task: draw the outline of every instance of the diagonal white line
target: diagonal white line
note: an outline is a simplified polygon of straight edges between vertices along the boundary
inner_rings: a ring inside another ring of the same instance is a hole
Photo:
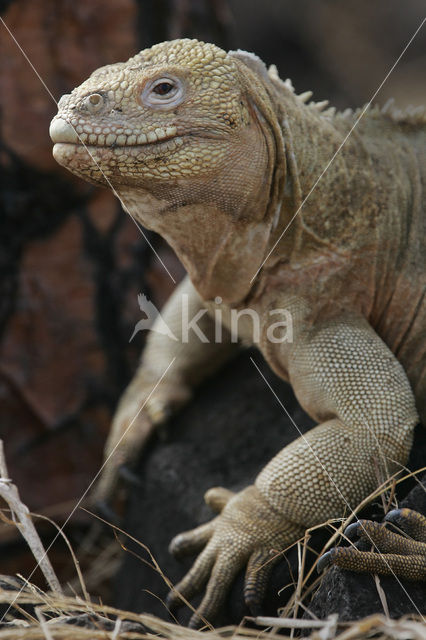
[[[39,566],[40,560],[45,557],[63,531],[69,521],[81,504],[100,475],[119,445],[131,428],[139,415],[144,408],[154,392],[163,379],[174,362],[176,357],[173,358],[153,388],[136,414],[116,444],[111,452],[105,460],[92,480],[84,492],[79,499],[63,524],[58,530],[55,536],[45,551],[42,557],[38,562],[26,580],[29,582],[31,578]],[[14,598],[1,618],[0,623],[2,622],[18,598],[24,588],[25,584]]]
[[[84,142],[82,141],[81,137],[71,123],[68,123],[74,130],[81,144],[84,148],[97,168],[98,168],[113,193],[119,200],[123,202],[123,208],[125,211],[131,218],[141,234],[169,276],[175,285],[176,281],[171,274],[161,258],[147,237],[139,223],[130,211],[128,206],[124,199],[119,197],[111,182]],[[0,15],[0,20],[3,25],[30,66],[55,104],[59,105],[52,93],[15,37]]]
[[[305,443],[311,451],[313,455],[324,471],[347,507],[351,515],[359,522],[360,522],[357,516],[343,495],[337,484],[332,477],[327,469],[319,458],[314,449],[293,419],[280,399],[252,357],[249,358],[281,407]],[[404,592],[423,621],[426,622],[426,618],[423,617],[420,611],[405,588],[400,581],[398,577],[392,569],[386,559],[386,556],[379,551],[391,573],[397,581],[401,588]],[[374,544],[372,539],[364,527],[364,532],[374,546]]]
[[[320,174],[312,187],[282,232],[255,273],[250,282],[253,282],[276,247],[301,210],[308,199],[316,188],[318,184],[333,162],[353,132],[356,127],[387,80],[396,67],[407,50],[423,26],[426,21],[426,16],[420,24],[390,69],[381,83],[362,110],[344,139],[323,170]]]

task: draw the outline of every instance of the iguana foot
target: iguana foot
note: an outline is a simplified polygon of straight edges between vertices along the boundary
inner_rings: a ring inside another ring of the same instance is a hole
[[[126,481],[135,481],[135,477],[130,470],[133,463],[154,430],[166,421],[172,409],[185,403],[190,396],[190,391],[181,383],[175,380],[171,381],[163,380],[159,383],[159,378],[148,372],[140,370],[125,391],[121,398],[115,413],[112,425],[104,451],[104,462],[100,476],[91,496],[92,503],[104,510],[114,496],[119,479],[124,477]]]
[[[350,540],[357,536],[365,543],[374,545],[376,551],[360,550],[353,546],[345,547],[335,547],[322,556],[318,564],[319,572],[331,564],[335,565],[341,568],[357,572],[368,572],[386,575],[395,575],[400,578],[412,581],[421,581],[426,580],[426,518],[418,512],[406,508],[394,510],[388,513],[383,523],[378,523],[366,520],[361,520],[352,524],[345,530],[345,534]],[[402,533],[395,533],[386,528],[386,523],[391,523],[400,529]]]
[[[169,594],[167,602],[170,609],[175,609],[189,600],[206,586],[204,599],[190,620],[190,627],[198,627],[207,621],[212,622],[223,605],[232,582],[240,570],[246,565],[244,593],[245,602],[252,612],[257,612],[263,598],[271,569],[281,557],[280,551],[303,535],[304,527],[289,522],[269,505],[255,486],[250,486],[236,494],[221,488],[215,488],[208,491],[205,497],[207,504],[221,513],[211,521],[191,531],[180,534],[173,539],[170,545],[170,551],[175,555],[191,554],[203,549],[191,569]]]

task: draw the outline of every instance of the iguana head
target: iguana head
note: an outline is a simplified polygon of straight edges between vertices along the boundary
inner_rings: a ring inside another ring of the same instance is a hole
[[[70,94],[62,97],[50,129],[56,161],[90,182],[113,188],[127,210],[145,226],[158,232],[171,244],[186,267],[194,284],[205,300],[220,296],[226,301],[235,302],[245,297],[251,286],[251,280],[265,253],[275,208],[277,156],[281,153],[280,131],[262,74],[267,75],[262,63],[248,54],[225,52],[214,45],[192,40],[178,40],[159,44],[143,51],[128,61],[100,68]]]

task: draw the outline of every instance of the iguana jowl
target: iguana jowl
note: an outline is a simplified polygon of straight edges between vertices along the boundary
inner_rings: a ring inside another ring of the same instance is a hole
[[[207,583],[206,594],[192,623],[215,615],[235,574],[246,565],[245,598],[250,605],[259,602],[270,567],[270,549],[286,548],[310,527],[352,509],[387,477],[406,463],[418,417],[426,424],[426,220],[425,115],[371,109],[364,115],[312,192],[312,187],[353,126],[356,113],[335,113],[309,102],[309,93],[299,96],[255,56],[242,52],[225,52],[213,45],[193,40],[179,40],[157,44],[125,62],[97,69],[83,84],[61,100],[51,127],[55,158],[69,170],[94,183],[113,187],[121,202],[143,225],[162,234],[175,250],[189,273],[161,313],[174,334],[180,336],[182,293],[189,294],[191,316],[206,306],[211,313],[220,295],[225,326],[229,324],[230,309],[252,308],[261,318],[260,349],[273,370],[291,383],[300,403],[319,425],[281,451],[260,473],[254,484],[237,494],[211,489],[206,500],[221,512],[214,520],[173,540],[174,550],[203,551],[176,589],[189,599]],[[207,345],[194,336],[187,345],[153,333],[149,338],[138,372],[120,402],[106,449],[108,455],[145,400],[145,408],[113,456],[98,490],[105,495],[111,488],[118,465],[134,451],[170,410],[189,399],[192,387],[224,361],[236,349],[227,334],[219,345],[213,341],[214,320],[206,313],[198,324],[211,341]],[[277,320],[267,312],[280,307],[290,311],[293,321],[293,342],[273,342],[267,338],[269,325]],[[251,340],[251,323],[240,324],[241,338]],[[175,361],[153,393],[148,396],[174,357]],[[288,225],[309,192],[301,210]]]

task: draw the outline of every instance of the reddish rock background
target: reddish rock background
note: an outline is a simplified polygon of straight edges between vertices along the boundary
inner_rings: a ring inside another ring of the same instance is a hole
[[[139,316],[136,293],[143,291],[160,306],[168,296],[174,285],[111,193],[87,185],[58,166],[52,159],[48,125],[56,110],[55,102],[101,65],[126,59],[140,49],[170,37],[190,36],[210,40],[228,48],[244,48],[258,53],[268,63],[276,63],[283,77],[291,76],[298,91],[313,89],[317,100],[328,98],[340,108],[366,103],[391,67],[423,17],[421,0],[377,2],[334,3],[241,0],[90,0],[2,0],[0,8],[0,120],[0,287],[0,436],[4,439],[10,474],[19,487],[23,499],[32,510],[49,512],[62,523],[99,469],[104,439],[119,395],[133,373],[144,340],[141,334],[129,345],[132,329]],[[393,94],[401,105],[426,101],[424,78],[425,35],[419,35],[376,99],[382,103]],[[1,572],[25,571],[32,561],[12,544],[17,539],[11,527],[0,525],[0,543],[5,561]],[[148,235],[177,281],[182,275],[182,268],[169,249],[153,233]],[[90,520],[81,512],[73,521],[78,529]],[[5,27],[6,24],[23,51],[19,48]]]

